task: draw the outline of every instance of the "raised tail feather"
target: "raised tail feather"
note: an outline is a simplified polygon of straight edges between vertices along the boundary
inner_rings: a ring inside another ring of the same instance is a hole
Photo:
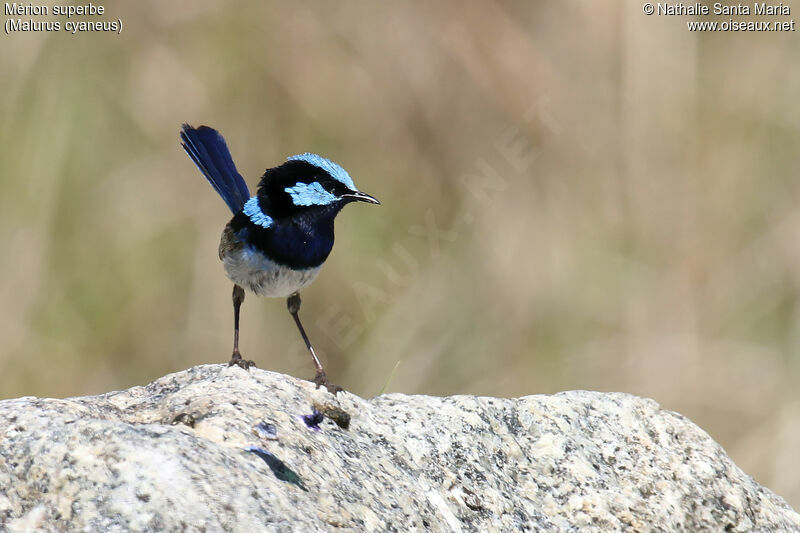
[[[187,124],[183,124],[181,134],[182,146],[212,186],[225,202],[234,214],[241,210],[243,206],[250,196],[249,190],[242,176],[238,173],[224,139],[215,129],[205,126],[194,128]]]

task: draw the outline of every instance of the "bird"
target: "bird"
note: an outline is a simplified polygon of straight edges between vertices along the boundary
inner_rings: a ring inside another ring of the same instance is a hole
[[[260,296],[287,299],[287,307],[312,358],[317,372],[312,382],[335,393],[344,389],[330,382],[299,318],[301,302],[299,292],[309,286],[319,273],[334,245],[334,220],[343,207],[354,202],[381,204],[376,198],[358,190],[349,174],[338,164],[322,156],[309,152],[288,157],[282,164],[266,170],[261,178],[255,195],[251,196],[245,181],[236,168],[224,138],[216,129],[206,126],[194,127],[183,123],[180,135],[183,148],[233,214],[222,233],[219,246],[219,256],[227,276],[233,283],[234,338],[232,356],[227,366],[236,365],[246,370],[255,365],[253,361],[244,359],[239,349],[239,317],[246,290]]]

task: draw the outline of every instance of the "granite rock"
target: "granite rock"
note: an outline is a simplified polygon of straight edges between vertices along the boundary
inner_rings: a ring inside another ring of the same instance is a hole
[[[708,435],[683,416],[660,408],[654,401],[623,394],[576,391],[511,399],[466,396],[436,397],[392,394],[366,400],[344,392],[335,397],[305,381],[258,369],[204,365],[164,377],[146,386],[97,396],[63,399],[25,397],[0,402],[0,531],[401,531],[800,531],[800,516],[777,496],[742,472]]]

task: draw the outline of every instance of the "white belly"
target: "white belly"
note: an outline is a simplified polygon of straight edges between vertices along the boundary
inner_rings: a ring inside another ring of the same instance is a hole
[[[319,273],[321,266],[300,270],[295,270],[278,264],[269,259],[259,252],[247,246],[226,254],[222,259],[227,276],[235,283],[259,295],[270,297],[287,297],[309,285]]]

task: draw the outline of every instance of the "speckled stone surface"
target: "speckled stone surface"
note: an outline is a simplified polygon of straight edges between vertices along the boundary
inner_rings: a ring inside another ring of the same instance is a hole
[[[63,399],[22,398],[0,402],[0,531],[399,531],[800,531],[800,516],[781,499],[743,473],[707,434],[682,416],[659,408],[653,401],[627,395],[577,391],[512,399],[463,396],[444,398],[391,394],[367,401],[344,392],[335,397],[295,378],[256,369],[207,365],[163,377],[148,386],[91,397]],[[312,419],[313,404],[325,415],[317,427]]]

